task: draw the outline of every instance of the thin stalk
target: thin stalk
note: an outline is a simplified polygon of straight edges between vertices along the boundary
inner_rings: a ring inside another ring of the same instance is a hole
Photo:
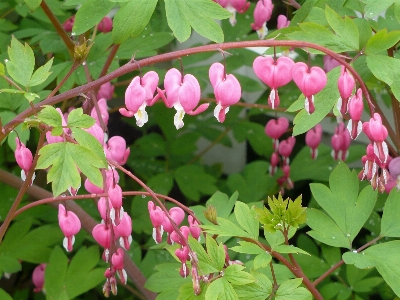
[[[100,78],[106,75],[111,64],[120,46],[120,44],[114,44],[111,48],[111,50],[103,67],[100,73],[99,78]]]

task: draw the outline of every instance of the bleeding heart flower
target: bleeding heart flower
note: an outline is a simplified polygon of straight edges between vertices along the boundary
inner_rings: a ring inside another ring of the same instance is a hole
[[[217,105],[214,111],[214,115],[220,123],[224,122],[226,113],[229,111],[229,106],[235,104],[240,100],[241,96],[241,87],[239,82],[234,75],[230,74],[226,75],[225,68],[221,63],[215,63],[211,65],[209,71],[209,75],[210,81],[214,89],[214,93],[216,98]]]
[[[106,82],[105,84],[101,85],[99,90],[97,94],[97,99],[103,98],[107,100],[111,100],[113,96],[114,90],[114,86],[110,83],[112,82]]]
[[[204,111],[208,108],[209,104],[205,103],[196,108],[200,100],[201,93],[200,86],[196,78],[190,74],[186,74],[184,77],[177,69],[173,68],[166,73],[164,83],[166,98],[162,90],[158,89],[159,96],[164,100],[165,105],[169,108],[174,107],[177,111],[174,118],[174,124],[177,130],[184,126],[183,119],[185,113],[192,115],[196,115]]]
[[[338,109],[341,113],[343,115],[347,112],[348,108],[348,101],[352,93],[355,86],[355,81],[352,75],[348,72],[346,68],[342,65],[341,68],[341,74],[338,79],[338,88],[340,95],[339,102],[338,100],[337,107]]]
[[[31,151],[20,141],[18,137],[15,138],[16,145],[15,158],[17,163],[21,169],[21,179],[25,181],[27,173],[31,169],[33,162],[33,156]]]
[[[264,38],[268,33],[268,29],[266,25],[267,21],[271,20],[272,12],[274,5],[272,4],[272,0],[259,0],[256,5],[254,12],[254,23],[251,24],[252,29],[256,31],[258,35],[259,39],[264,39]]]
[[[350,101],[348,106],[349,108],[349,113],[351,118],[349,121],[347,128],[349,131],[352,139],[356,139],[359,134],[360,134],[362,130],[362,126],[361,117],[364,107],[364,106],[361,89],[358,89],[357,93],[352,97]]]
[[[286,16],[281,14],[281,15],[278,16],[277,21],[277,28],[278,30],[284,28],[288,27],[290,25],[290,21],[288,20]]]
[[[125,164],[130,153],[130,148],[126,148],[126,142],[124,138],[119,136],[114,136],[109,139],[107,143],[108,147],[104,147],[105,152],[107,159],[109,159],[113,160],[118,163],[118,164],[123,165]]]
[[[81,223],[79,219],[76,214],[71,211],[66,211],[64,205],[60,204],[59,205],[58,217],[59,225],[65,237],[63,243],[64,248],[69,252],[72,251],[72,247],[74,243],[75,240],[75,236],[79,231],[81,227]]]
[[[316,159],[318,155],[318,149],[317,149],[321,141],[322,135],[322,126],[318,123],[316,126],[309,130],[306,134],[305,140],[306,144],[310,147],[311,151],[311,155],[312,159]]]
[[[268,102],[269,106],[273,109],[276,107],[278,107],[280,102],[278,93],[277,88],[281,87],[289,83],[292,79],[292,68],[294,65],[294,61],[287,57],[279,57],[276,61],[270,56],[265,57],[259,56],[254,60],[253,64],[253,68],[257,76],[267,85],[271,88],[271,92],[268,98]]]
[[[273,139],[273,143],[274,149],[276,152],[278,150],[279,142],[279,138],[288,130],[289,126],[289,122],[287,118],[283,117],[279,117],[278,119],[272,119],[268,121],[265,127],[265,131],[266,135]]]
[[[134,77],[127,89],[125,93],[125,104],[128,109],[122,108],[118,111],[124,116],[129,117],[135,116],[137,126],[142,127],[148,120],[148,116],[145,110],[146,106],[150,106],[154,104],[158,97],[153,98],[154,93],[158,85],[159,79],[158,74],[153,71],[148,71],[142,78],[139,76]]]
[[[246,12],[250,5],[250,2],[247,2],[247,0],[213,0],[218,3],[224,8],[231,12],[232,14],[229,20],[233,27],[236,23],[236,12],[240,13],[241,14],[245,12]]]
[[[292,71],[292,75],[294,81],[301,91],[306,97],[305,104],[305,108],[308,113],[311,114],[315,111],[314,100],[314,95],[321,91],[325,87],[327,82],[327,78],[325,72],[321,68],[317,67],[313,67],[309,68],[306,64],[302,62],[298,62],[293,66]]]

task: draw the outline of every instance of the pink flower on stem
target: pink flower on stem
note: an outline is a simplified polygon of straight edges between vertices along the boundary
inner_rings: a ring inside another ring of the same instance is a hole
[[[100,117],[101,117],[105,125],[109,124],[108,123],[109,117],[107,102],[107,100],[103,98],[100,98],[97,103],[100,113]],[[93,107],[91,111],[91,117],[95,119],[97,124],[101,127],[101,123],[95,107]]]
[[[272,12],[274,5],[272,4],[272,0],[259,0],[256,5],[254,12],[254,23],[251,24],[252,29],[256,31],[258,35],[259,39],[264,39],[264,38],[268,33],[268,29],[266,25],[267,21],[271,20]]]
[[[148,71],[143,77],[137,76],[133,78],[127,89],[125,93],[125,104],[127,109],[122,108],[118,111],[123,115],[127,117],[131,117],[135,116],[137,126],[142,127],[148,120],[148,115],[145,109],[147,105],[148,106],[153,105],[158,98],[158,94],[154,99],[153,96],[158,85],[159,79],[158,74],[153,71]]]
[[[272,119],[268,121],[265,128],[265,132],[267,136],[273,139],[273,145],[274,151],[278,151],[279,142],[279,138],[288,130],[289,126],[289,122],[287,118],[283,117],[279,117],[278,119]]]
[[[174,124],[177,130],[184,126],[183,120],[184,114],[195,115],[199,114],[207,109],[209,105],[208,103],[202,104],[196,108],[200,100],[201,94],[200,86],[197,80],[193,75],[189,74],[182,76],[181,72],[174,68],[172,68],[166,73],[164,83],[166,98],[162,90],[158,89],[159,96],[161,97],[168,108],[174,107],[177,111],[174,118]]]
[[[169,210],[169,212],[170,218],[174,221],[177,226],[179,226],[182,222],[185,216],[185,214],[183,210],[179,207],[174,207]],[[172,242],[170,238],[171,233],[175,230],[171,223],[169,219],[164,215],[163,224],[162,224],[164,231],[168,232],[167,243],[171,245]]]
[[[310,147],[311,153],[311,157],[312,159],[316,159],[318,155],[318,147],[321,142],[322,134],[322,126],[318,123],[316,126],[309,130],[306,134],[305,140],[306,144]]]
[[[200,228],[198,223],[190,214],[188,217],[189,229],[192,236],[194,238],[198,240],[200,240],[201,232],[201,228]]]
[[[190,259],[189,256],[189,250],[187,246],[184,246],[175,250],[175,254],[181,262],[182,263],[181,268],[181,276],[185,278],[188,276],[188,271],[186,263],[186,261]]]
[[[338,87],[340,95],[339,102],[338,100],[337,107],[338,109],[341,113],[343,115],[347,112],[348,108],[348,101],[352,93],[355,86],[355,81],[352,75],[348,72],[346,68],[342,65],[341,68],[341,74],[338,79]]]
[[[314,95],[318,93],[325,87],[327,82],[327,78],[325,72],[321,68],[317,67],[313,67],[309,68],[306,64],[302,62],[298,62],[293,66],[292,71],[293,80],[305,96],[305,108],[308,113],[311,114],[315,111],[314,100]]]
[[[281,193],[283,196],[284,192],[284,188],[289,189],[293,189],[294,187],[294,185],[291,179],[290,178],[290,166],[288,165],[284,165],[282,168],[284,175],[277,180],[278,183],[281,188]]]
[[[284,28],[288,27],[290,25],[290,21],[288,20],[286,16],[281,14],[281,15],[278,16],[277,21],[277,28],[278,30]]]
[[[160,207],[156,206],[155,205],[152,201],[148,201],[148,209],[153,227],[153,238],[156,243],[161,243],[162,239],[163,231],[163,227],[164,213]]]
[[[382,119],[378,113],[374,113],[373,117],[369,121],[364,123],[362,128],[365,133],[373,143],[374,147],[374,152],[380,161],[384,163],[388,157],[388,148],[385,140],[388,136],[388,132],[386,128],[382,123]]]
[[[107,16],[103,18],[98,25],[98,29],[100,32],[107,33],[111,31],[112,29],[113,23],[111,18]]]
[[[235,104],[240,100],[241,96],[241,87],[239,82],[234,75],[230,74],[226,75],[225,67],[220,63],[215,63],[211,65],[209,71],[209,75],[210,81],[214,89],[214,93],[216,98],[217,105],[214,111],[214,115],[220,123],[224,122],[226,113],[229,111],[229,106]]]
[[[16,144],[15,158],[17,163],[21,169],[21,179],[25,181],[26,180],[26,176],[29,171],[32,167],[33,161],[33,156],[31,151],[20,141],[18,137],[15,138]],[[35,178],[32,178],[32,182],[33,180]]]
[[[337,60],[328,55],[325,55],[323,58],[323,68],[326,73],[335,68],[336,67],[341,65]]]
[[[75,235],[80,231],[81,227],[81,223],[79,219],[76,215],[76,214],[71,211],[67,211],[64,206],[65,205],[59,204],[58,217],[59,225],[65,237],[63,243],[64,248],[69,252],[72,251],[74,242],[75,240]]]
[[[113,241],[112,238],[112,234],[113,234],[111,225],[101,224],[97,224],[93,229],[92,231],[92,235],[96,242],[105,249],[103,254],[103,258],[107,263],[109,259],[109,250]]]
[[[132,235],[131,237],[132,229],[132,221],[130,216],[125,212],[124,211],[121,221],[118,225],[114,226],[114,231],[115,235],[119,237],[119,240],[120,246],[127,250],[129,250],[132,242]]]
[[[96,122],[94,125],[87,129],[84,129],[85,131],[89,133],[97,139],[102,146],[104,143],[104,137],[105,135],[103,130]]]
[[[283,158],[283,162],[284,166],[287,165],[289,165],[290,159],[289,161],[289,156],[290,156],[293,150],[296,141],[295,137],[291,136],[285,140],[279,143],[278,152]]]
[[[276,61],[270,56],[265,57],[259,56],[254,60],[253,64],[253,68],[256,75],[267,85],[272,89],[268,98],[268,103],[271,108],[274,109],[279,106],[280,101],[277,89],[289,83],[292,79],[292,68],[294,64],[293,60],[287,57],[279,57]]]
[[[125,254],[122,248],[118,248],[116,252],[114,253],[113,254],[111,258],[111,262],[113,266],[116,270],[122,284],[126,284],[127,282],[127,274],[125,270],[124,269],[124,254]]]
[[[64,140],[65,139],[61,136],[53,136],[51,133],[51,131],[47,131],[49,132],[46,132],[46,139],[49,145],[50,144],[54,143],[63,142]],[[56,108],[57,112],[60,114],[62,122],[62,126],[67,126],[67,120],[66,122],[67,114],[63,115],[63,114],[60,108]],[[65,134],[69,134],[70,133],[70,129],[68,128],[64,128],[63,131]]]
[[[113,160],[119,164],[123,166],[126,162],[130,153],[130,148],[126,148],[126,142],[124,138],[119,136],[114,136],[109,139],[107,143],[108,147],[104,148],[107,159]]]
[[[39,264],[41,265],[36,266],[32,274],[32,281],[35,287],[33,291],[36,293],[37,293],[43,290],[44,284],[44,278],[46,265],[45,263]]]
[[[250,5],[250,2],[247,2],[247,0],[213,0],[218,3],[223,7],[233,14],[231,16],[229,19],[231,26],[235,26],[237,22],[236,19],[236,12],[241,13],[241,14],[245,12],[246,12]]]
[[[187,240],[190,233],[190,231],[189,227],[185,226],[183,226],[180,228],[180,232],[184,238],[184,240],[182,240],[182,239],[176,231],[173,231],[171,234],[171,240],[177,243],[182,246],[186,246],[187,244]]]
[[[84,186],[86,190],[87,191],[92,194],[100,194],[104,192],[103,188],[101,188],[95,185],[87,178],[85,181]]]
[[[349,131],[352,139],[356,139],[361,132],[362,130],[362,126],[361,117],[364,107],[364,105],[362,97],[362,93],[361,89],[358,89],[357,92],[351,99],[348,106],[349,108],[349,113],[351,118],[349,121],[347,128]]]
[[[350,145],[351,141],[351,138],[349,133],[346,129],[343,123],[341,123],[336,127],[335,132],[331,139],[331,144],[333,149],[331,154],[334,159],[336,160],[340,159],[344,161],[345,161],[348,155],[348,149]]]
[[[270,176],[272,176],[276,173],[278,165],[280,160],[279,156],[277,152],[273,152],[271,156],[270,162],[269,171]]]
[[[75,16],[72,16],[63,23],[63,27],[66,32],[72,32],[73,24],[74,24],[74,20]]]
[[[110,201],[112,205],[112,207],[110,213],[111,220],[117,225],[120,223],[120,215],[123,214],[122,201],[122,191],[121,187],[117,184],[115,184],[115,185],[108,188],[108,193]]]
[[[106,82],[105,84],[101,85],[97,94],[97,99],[103,98],[107,100],[111,100],[113,97],[114,89],[116,88],[110,83],[112,82]]]

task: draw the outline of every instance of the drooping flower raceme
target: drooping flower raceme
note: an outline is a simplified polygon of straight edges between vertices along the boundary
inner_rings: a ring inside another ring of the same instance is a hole
[[[60,227],[65,237],[63,243],[64,248],[69,252],[72,251],[74,242],[75,240],[75,235],[79,232],[81,227],[81,223],[79,219],[75,213],[71,211],[67,211],[63,204],[59,204],[58,218],[59,224]]]
[[[235,104],[240,100],[241,96],[241,87],[239,82],[234,75],[230,74],[226,75],[225,68],[221,63],[215,63],[211,65],[209,71],[209,75],[210,81],[214,89],[214,93],[216,98],[217,105],[214,111],[214,115],[219,122],[223,123],[225,119],[226,114],[229,110],[229,106]]]
[[[311,114],[315,111],[314,100],[314,95],[318,93],[325,87],[327,82],[327,78],[325,72],[321,68],[317,67],[313,67],[309,68],[306,64],[302,62],[298,62],[293,66],[292,71],[292,75],[294,81],[301,91],[306,97],[305,102],[305,108],[308,113]]]
[[[159,79],[158,74],[153,71],[148,71],[143,77],[137,76],[133,78],[127,89],[125,93],[125,104],[127,109],[123,108],[119,109],[119,112],[123,115],[127,117],[135,116],[137,126],[142,127],[148,120],[148,115],[145,110],[146,106],[150,106],[154,104],[158,97],[152,98],[158,85]]]
[[[250,2],[247,2],[247,0],[213,0],[218,3],[222,6],[222,7],[226,9],[231,13],[232,13],[231,17],[229,19],[230,23],[232,26],[236,25],[236,12],[240,13],[241,14],[245,12],[246,12],[250,5]]]
[[[256,5],[254,12],[254,23],[251,24],[252,29],[256,31],[258,35],[259,39],[264,39],[264,38],[268,33],[268,29],[266,23],[271,19],[273,7],[275,6],[272,4],[272,0],[259,0]]]
[[[174,68],[172,68],[166,73],[164,83],[166,96],[159,88],[158,91],[160,96],[164,101],[165,105],[169,108],[173,107],[177,110],[174,119],[174,124],[177,130],[184,126],[183,119],[185,113],[192,115],[197,115],[204,111],[208,108],[209,104],[205,103],[196,108],[200,100],[201,93],[200,86],[197,80],[193,75],[189,74],[182,76],[181,72]]]
[[[269,106],[273,109],[279,106],[280,101],[278,93],[277,88],[281,87],[289,83],[292,79],[292,68],[294,65],[294,61],[287,57],[279,57],[276,61],[270,56],[265,57],[259,56],[254,60],[253,64],[253,68],[256,75],[267,85],[272,89],[268,98],[268,102]]]

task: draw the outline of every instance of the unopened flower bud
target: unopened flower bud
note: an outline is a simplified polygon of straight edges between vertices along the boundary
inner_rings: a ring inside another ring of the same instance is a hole
[[[203,211],[205,218],[212,223],[216,225],[218,225],[217,218],[217,211],[215,207],[216,206],[211,205],[207,205],[207,206],[206,210]]]

